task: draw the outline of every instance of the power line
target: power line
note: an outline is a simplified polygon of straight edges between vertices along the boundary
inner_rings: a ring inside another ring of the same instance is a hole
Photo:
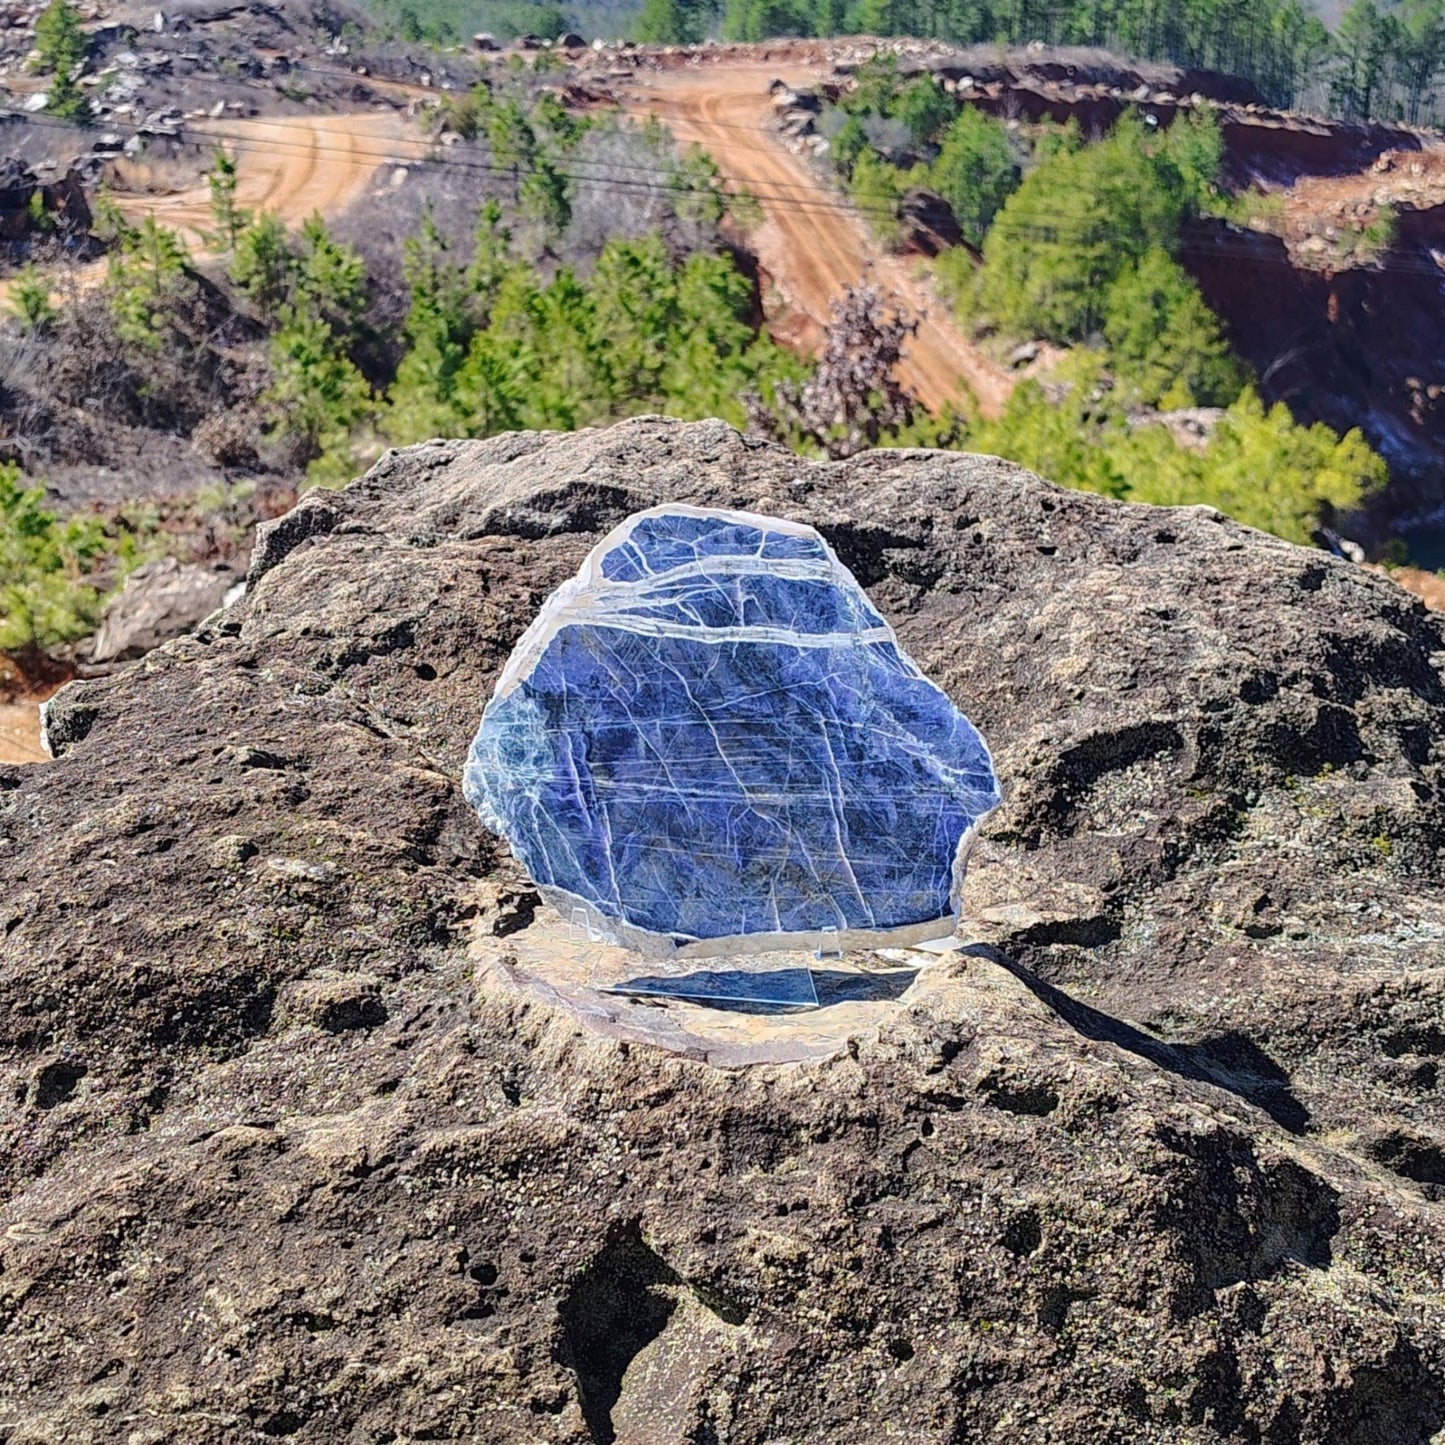
[[[742,186],[759,199],[779,199],[795,195],[805,200],[823,199],[830,210],[838,203],[838,191],[826,184],[737,176],[729,178],[733,184]],[[609,171],[622,170],[651,176],[661,173],[654,168],[619,162],[591,162],[573,157],[572,165],[606,166]],[[400,164],[407,162],[385,152],[368,151],[363,147],[353,147],[346,154],[358,154],[382,163]],[[257,140],[214,129],[193,134],[234,139],[253,148],[264,148]],[[735,129],[752,135],[767,136],[775,134],[766,127],[731,126],[727,123],[709,121],[708,125]],[[311,69],[318,73],[356,79],[354,72],[298,64],[293,68],[301,70]],[[144,127],[111,121],[110,126],[136,134],[155,134]],[[857,207],[883,214],[891,208],[850,198],[851,203]],[[67,124],[49,117],[30,116],[31,123],[48,124],[55,128],[70,129]],[[475,161],[467,162],[446,157],[447,163],[457,165],[486,165]],[[278,139],[268,142],[274,146],[290,146],[298,143]],[[432,157],[417,156],[409,158],[412,163],[427,163]],[[586,174],[564,173],[569,179],[588,180]],[[761,147],[748,147],[755,156],[764,154]],[[609,173],[597,178],[612,181],[616,178]],[[200,141],[182,140],[184,144],[204,144]],[[275,117],[275,123],[285,123],[286,117]],[[404,143],[422,145],[428,142],[417,140]],[[308,121],[319,130],[329,129]],[[266,118],[261,123],[272,123],[272,118]],[[314,147],[324,153],[329,153],[320,147]],[[345,130],[334,133],[346,135]]]
[[[592,172],[486,161],[474,156],[458,157],[449,153],[407,156],[360,146],[341,148],[216,128],[203,131],[181,127],[171,139],[191,148],[215,148],[216,141],[228,141],[253,151],[289,156],[325,156],[349,160],[364,159],[376,166],[430,166],[470,172],[506,182],[549,173],[557,178],[590,185],[604,185],[633,193],[705,196],[734,201],[744,198],[713,187],[687,182],[674,171],[618,162],[579,162],[594,167]],[[808,217],[835,217],[848,211],[897,219],[897,207],[869,202],[820,186],[797,189],[809,199],[784,192],[747,190],[747,196],[764,205]],[[1256,245],[1224,239],[1201,241],[1180,240],[1173,248],[1174,254],[1235,259],[1270,265],[1278,258],[1261,255]],[[1420,257],[1386,254],[1367,266],[1352,269],[1422,276],[1445,281],[1445,269]],[[1054,244],[1065,243],[1056,227],[1007,223],[1010,233]],[[23,116],[29,123],[77,134],[76,128],[52,117]],[[1095,213],[1056,205],[1054,209],[1063,220],[1088,221]],[[135,135],[155,135],[141,126],[119,126]],[[646,178],[632,179],[614,174],[618,169]],[[424,139],[407,139],[400,144],[426,145]]]
[[[189,147],[214,149],[217,141],[229,141],[248,150],[298,156],[317,155],[396,166],[428,165],[477,172],[509,179],[514,175],[552,174],[572,181],[628,187],[657,186],[668,192],[715,196],[726,201],[730,194],[720,188],[688,182],[674,170],[617,162],[574,160],[573,166],[591,166],[591,171],[485,161],[473,156],[458,157],[449,153],[400,155],[393,150],[375,150],[359,145],[343,148],[276,137],[262,137],[213,127],[203,130],[178,127],[174,135],[158,135]],[[779,190],[752,191],[752,185],[770,187],[775,182],[740,180],[751,198],[806,210],[813,215],[834,214],[841,203],[881,214],[892,214],[892,208],[842,197],[827,186],[792,187],[783,182]],[[74,134],[74,128],[53,118],[30,116],[29,122]],[[115,128],[133,135],[157,136],[145,127],[120,125]],[[644,181],[632,181],[614,174],[619,170],[648,178]],[[401,144],[427,144],[419,139]]]
[[[203,146],[206,138],[229,139],[253,149],[303,147],[304,143],[278,138],[261,139],[232,131],[210,128],[203,130],[180,127],[174,136],[158,133],[146,127],[109,121],[110,128],[136,135],[161,135],[188,145]],[[839,196],[835,189],[820,183],[780,181],[774,178],[731,177],[731,181],[762,199],[754,187],[770,187],[769,199],[796,196],[806,199],[822,197],[832,206]],[[488,164],[474,160],[455,158],[450,155],[399,157],[388,151],[369,150],[362,146],[354,146],[345,151],[329,151],[324,147],[305,146],[325,154],[359,155],[382,164],[426,163],[433,160],[464,167]],[[665,170],[622,162],[590,161],[573,157],[571,164],[605,169],[630,171],[651,176],[673,174]],[[73,126],[52,117],[33,115],[25,117],[30,123],[75,133]],[[347,136],[350,132],[305,121],[319,132]],[[295,118],[278,117],[261,119],[262,124],[284,124]],[[423,139],[399,139],[398,144],[436,145]],[[752,147],[753,154],[764,155],[762,148]],[[610,173],[595,178],[607,180],[615,179]],[[752,133],[762,135],[770,133],[759,128]],[[569,178],[588,179],[586,175],[573,175]]]

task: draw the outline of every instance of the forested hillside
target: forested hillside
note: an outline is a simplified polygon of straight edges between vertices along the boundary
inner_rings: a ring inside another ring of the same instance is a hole
[[[1185,228],[1205,217],[1242,219],[1269,200],[1256,192],[1230,194],[1224,184],[1223,139],[1213,112],[1202,107],[1161,128],[1127,110],[1106,135],[1087,141],[1074,124],[1010,125],[954,100],[928,74],[908,75],[887,55],[860,66],[835,103],[822,103],[817,128],[830,139],[823,156],[885,244],[899,243],[904,197],[937,193],[955,216],[964,241],[939,255],[936,273],[964,328],[1001,361],[1032,361],[1000,417],[956,418],[941,434],[948,443],[1022,462],[1059,483],[1152,503],[1204,503],[1302,543],[1384,485],[1387,468],[1358,431],[1298,422],[1283,405],[1267,406],[1181,261]],[[1361,247],[1388,241],[1381,236],[1360,239]]]
[[[175,148],[206,146],[211,204],[186,234],[98,192],[86,248],[97,260],[78,282],[63,259],[72,238],[45,212],[0,295],[0,532],[5,651],[65,647],[94,628],[103,598],[137,565],[159,555],[234,562],[250,523],[287,506],[302,486],[346,482],[391,445],[525,429],[572,430],[646,412],[721,417],[809,454],[845,457],[874,445],[929,445],[1004,455],[1060,483],[1137,501],[1204,504],[1303,544],[1340,528],[1386,483],[1386,466],[1350,418],[1283,403],[1260,385],[1184,266],[1187,238],[1203,223],[1244,226],[1271,200],[1226,170],[1219,120],[1207,103],[1124,110],[1111,129],[988,113],[938,76],[891,54],[843,64],[807,100],[809,170],[750,194],[726,186],[716,163],[607,88],[629,51],[583,52],[574,47],[516,49],[483,62],[471,87],[412,86],[409,103],[421,125],[409,162],[382,164],[362,205],[308,218],[240,200],[246,165],[197,132]],[[904,239],[899,218],[919,196],[957,224],[934,269],[939,300],[925,302],[901,266],[888,289],[840,274],[810,318],[811,337],[778,314],[781,281],[756,224],[768,206],[838,210],[879,259]],[[82,508],[97,474],[148,497],[139,458],[175,503]],[[747,72],[763,116],[745,155],[783,145],[766,79]],[[1350,235],[1355,262],[1390,246],[1388,219]],[[925,306],[957,315],[941,352],[918,327]],[[61,46],[79,32],[59,0],[44,33]],[[991,393],[961,384],[973,357],[1000,385]],[[89,51],[74,65],[77,94],[95,96]],[[662,57],[635,52],[650,79]]]
[[[96,199],[95,241],[107,249],[103,275],[79,287],[33,263],[9,278],[0,327],[0,651],[45,647],[83,636],[95,626],[100,597],[134,566],[162,552],[208,557],[250,518],[290,504],[298,484],[350,480],[385,447],[437,435],[480,436],[514,428],[573,429],[651,410],[745,422],[741,393],[801,374],[803,366],[759,331],[755,285],[722,240],[725,202],[706,157],[679,155],[661,128],[635,126],[611,113],[581,116],[560,104],[548,71],[517,69],[433,109],[432,124],[456,141],[414,189],[377,195],[363,213],[329,224],[318,214],[292,230],[272,212],[239,205],[239,165],[219,149],[211,159],[209,241],[201,256],[153,216],[131,223],[104,192]],[[63,521],[44,506],[41,488],[54,468],[133,472],[140,456],[152,467],[163,439],[180,439],[228,480],[223,491],[196,499],[199,527],[151,504]]]

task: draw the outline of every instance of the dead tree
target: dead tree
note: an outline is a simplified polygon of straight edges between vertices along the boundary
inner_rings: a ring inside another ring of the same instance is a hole
[[[865,280],[834,302],[823,354],[812,377],[801,386],[787,381],[778,383],[771,404],[755,391],[744,396],[751,432],[782,442],[812,441],[831,458],[842,459],[876,446],[884,433],[911,424],[921,404],[899,381],[894,373],[905,352],[905,342],[919,326],[871,280]]]

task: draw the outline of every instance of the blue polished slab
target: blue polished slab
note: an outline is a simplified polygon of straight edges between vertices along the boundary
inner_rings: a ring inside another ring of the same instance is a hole
[[[653,955],[698,955],[906,943],[951,932],[968,841],[1000,797],[988,751],[971,723],[901,650],[891,629],[819,534],[809,527],[750,514],[669,505],[636,514],[601,541],[576,577],[549,599],[507,663],[468,757],[463,789],[488,826],[500,833],[563,917],[585,916],[598,932]]]

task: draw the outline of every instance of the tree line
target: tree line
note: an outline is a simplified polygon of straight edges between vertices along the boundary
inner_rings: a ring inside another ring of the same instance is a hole
[[[690,43],[715,33],[732,40],[757,41],[783,35],[830,36],[855,33],[935,39],[953,43],[1047,44],[1104,47],[1141,59],[1160,60],[1245,78],[1272,104],[1286,109],[1307,103],[1350,119],[1390,119],[1416,123],[1436,117],[1436,86],[1445,68],[1445,0],[1401,0],[1391,7],[1376,0],[1355,0],[1332,33],[1297,0],[645,0],[630,26],[617,6],[587,10],[588,18],[660,43]],[[37,21],[34,67],[50,78],[47,111],[82,123],[90,118],[89,102],[77,83],[89,46],[71,0],[53,0]],[[401,0],[372,0],[379,16],[407,39],[454,45],[461,37],[462,14]],[[559,34],[575,18],[562,6],[518,4],[498,12],[508,33],[529,22],[547,35]]]
[[[1333,33],[1298,0],[646,0],[635,28],[640,39],[668,43],[698,42],[709,34],[751,42],[784,35],[817,36],[867,34],[935,39],[951,43],[1047,44],[1104,47],[1139,59],[1158,60],[1245,78],[1275,107],[1327,106],[1347,118],[1387,118],[1416,122],[1434,115],[1434,89],[1445,66],[1445,0],[1402,0],[1392,7],[1369,0],[1355,0]]]

